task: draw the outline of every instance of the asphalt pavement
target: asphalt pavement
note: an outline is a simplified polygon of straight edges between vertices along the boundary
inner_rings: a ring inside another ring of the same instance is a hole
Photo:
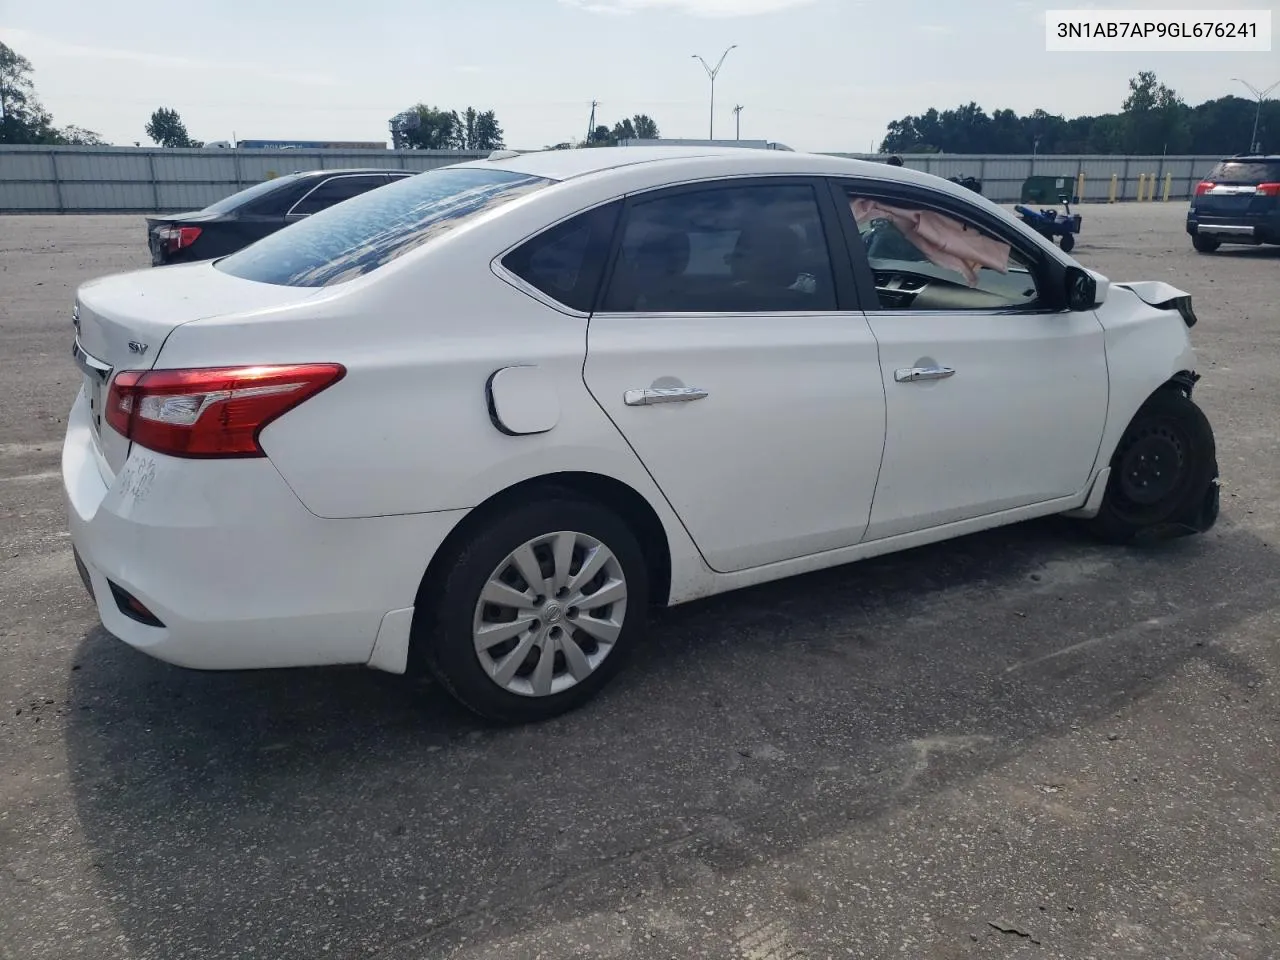
[[[474,720],[432,688],[359,668],[206,675],[160,664],[104,633],[74,571],[57,476],[60,441],[78,376],[70,358],[72,294],[82,280],[148,264],[142,217],[0,217],[0,957],[26,960],[135,958],[715,958],[789,960],[828,958],[1272,958],[1280,955],[1280,696],[1280,507],[1280,248],[1197,256],[1180,226],[1185,204],[1086,206],[1076,257],[1117,280],[1165,279],[1194,293],[1202,379],[1196,393],[1216,429],[1223,480],[1223,518],[1209,535],[1146,548],[1102,548],[1060,519],[1031,523],[702,601],[662,615],[645,650],[600,698],[581,711],[535,728],[495,729]]]

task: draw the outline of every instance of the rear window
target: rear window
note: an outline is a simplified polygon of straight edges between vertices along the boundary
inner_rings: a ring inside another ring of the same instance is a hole
[[[249,280],[287,286],[320,287],[347,281],[368,273],[457,226],[511,200],[552,183],[548,179],[500,170],[477,168],[443,168],[407,178],[353,198],[286,227],[215,263],[225,273]]]
[[[1280,182],[1280,162],[1270,161],[1223,161],[1216,166],[1205,179],[1211,181],[1249,185],[1255,185],[1265,182]]]
[[[205,208],[205,212],[217,214],[224,214],[229,213],[274,191],[288,189],[299,180],[299,175],[294,174],[265,181],[231,195]]]

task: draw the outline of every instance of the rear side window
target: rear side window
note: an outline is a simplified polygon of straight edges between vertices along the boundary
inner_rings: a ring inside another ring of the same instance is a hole
[[[496,169],[459,167],[438,169],[404,179],[345,201],[294,223],[216,262],[221,271],[248,280],[288,286],[319,287],[345,282],[368,273],[469,220],[552,182],[548,179]]]
[[[602,308],[605,312],[747,313],[836,310],[836,301],[831,263],[815,193],[810,186],[769,184],[689,190],[635,203],[628,212],[619,252]]]
[[[303,190],[299,175],[289,175],[264,181],[237,192],[206,207],[204,212],[216,214],[225,214],[264,202],[276,196],[290,196],[290,202],[296,199],[296,195]]]
[[[344,175],[329,179],[322,182],[306,195],[289,211],[291,215],[311,215],[336,204],[388,183],[387,177],[381,175]]]
[[[1210,181],[1246,185],[1256,185],[1266,182],[1271,183],[1280,182],[1280,162],[1264,161],[1224,161],[1215,166],[1205,179]]]
[[[544,232],[526,242],[506,256],[502,262],[507,269],[550,298],[574,310],[588,313],[592,310],[607,257],[609,246],[621,207],[621,202],[615,202],[579,215]]]

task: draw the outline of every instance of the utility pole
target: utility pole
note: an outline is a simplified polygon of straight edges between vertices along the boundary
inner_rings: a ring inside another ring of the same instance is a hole
[[[740,140],[740,116],[744,106],[739,104],[733,108],[733,112],[735,115],[735,140]]]
[[[595,130],[596,122],[596,110],[599,101],[593,100],[591,104],[591,110],[586,140],[589,144],[591,142],[591,138]]]
[[[1246,81],[1236,78],[1230,78],[1234,81],[1241,83],[1252,93],[1257,101],[1254,124],[1249,147],[1249,151],[1255,153],[1261,153],[1261,146],[1258,140],[1258,130],[1262,103],[1266,100],[1271,91],[1280,85],[1280,80],[1261,91]]]
[[[737,47],[736,43],[727,48],[722,55],[714,68],[710,67],[700,55],[694,54],[693,58],[698,60],[703,66],[710,80],[711,89],[710,100],[710,126],[709,139],[714,140],[714,122],[715,80],[729,52]]]

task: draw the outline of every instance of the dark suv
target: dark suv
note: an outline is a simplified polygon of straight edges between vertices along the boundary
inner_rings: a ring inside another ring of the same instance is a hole
[[[1186,228],[1196,250],[1202,253],[1214,252],[1222,243],[1250,244],[1280,244],[1280,156],[1240,156],[1221,160],[1196,188],[1187,213]]]
[[[153,266],[210,259],[227,255],[296,221],[342,201],[412,175],[412,171],[377,169],[320,170],[295,173],[262,182],[232,195],[199,211],[169,215],[157,215],[147,218],[147,235]]]

